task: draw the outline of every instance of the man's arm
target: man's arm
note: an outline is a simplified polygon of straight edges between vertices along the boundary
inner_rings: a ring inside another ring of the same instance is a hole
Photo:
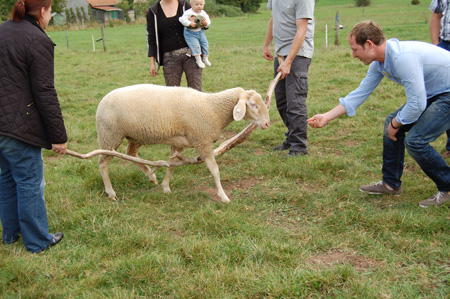
[[[434,13],[433,12],[430,20],[430,24],[429,27],[431,39],[432,44],[437,45],[439,42],[440,29],[441,23],[441,19],[443,16],[443,14]]]
[[[274,59],[272,54],[271,53],[269,46],[273,39],[273,18],[271,15],[268,26],[265,41],[264,39],[263,52],[263,57],[267,60],[271,61]]]
[[[317,114],[307,120],[308,124],[312,127],[317,128],[321,128],[325,126],[328,122],[346,113],[346,111],[345,107],[341,104],[340,104],[335,107],[329,111],[323,114]]]
[[[292,44],[291,49],[284,62],[278,67],[278,72],[282,72],[281,79],[284,79],[290,72],[292,63],[300,49],[305,39],[307,30],[308,19],[297,19],[296,22],[297,31]]]

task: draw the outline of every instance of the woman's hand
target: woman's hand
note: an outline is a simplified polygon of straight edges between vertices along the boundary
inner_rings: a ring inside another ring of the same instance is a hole
[[[65,155],[67,150],[67,143],[62,143],[64,144],[53,144],[52,146],[52,150],[56,153],[60,154]]]

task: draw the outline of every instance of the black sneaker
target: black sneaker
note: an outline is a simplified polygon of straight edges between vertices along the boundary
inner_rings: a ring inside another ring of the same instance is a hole
[[[53,238],[49,246],[50,247],[57,245],[62,239],[63,239],[64,235],[62,232],[58,232],[53,235]]]
[[[286,156],[287,158],[291,158],[301,156],[309,154],[306,152],[308,151],[298,151],[290,150],[288,154]]]
[[[277,146],[272,150],[275,151],[281,151],[288,150],[290,149],[290,145],[288,145],[284,143],[282,144]]]
[[[397,189],[388,189],[387,185],[382,181],[374,183],[373,183],[369,185],[363,185],[360,187],[360,191],[369,193],[370,194],[389,194],[397,196],[400,196],[402,193],[402,187],[401,187]]]

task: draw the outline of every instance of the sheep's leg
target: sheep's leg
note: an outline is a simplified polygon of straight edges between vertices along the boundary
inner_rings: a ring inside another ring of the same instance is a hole
[[[217,189],[218,195],[222,203],[223,202],[229,202],[230,200],[224,191],[220,180],[220,175],[218,166],[216,161],[214,157],[213,151],[206,156],[207,157],[202,157],[202,155],[201,154],[202,159],[204,159],[206,165],[210,171],[214,179],[215,184]]]
[[[170,193],[171,191],[169,184],[169,183],[174,167],[168,167],[166,173],[165,177],[162,183],[163,189],[163,193]],[[178,155],[181,155],[181,153],[183,150],[183,148],[179,148],[174,146],[171,147],[171,152],[169,158],[169,164],[170,162],[174,162],[178,159]]]
[[[111,181],[109,175],[109,163],[113,156],[100,155],[98,159],[99,166],[101,175],[104,183],[105,191],[108,195],[109,198],[113,200],[117,200],[116,194],[112,187]]]
[[[144,172],[144,173],[149,179],[152,183],[157,184],[158,184],[155,174],[151,170],[147,165],[135,162],[133,162],[140,170]],[[140,145],[130,141],[128,142],[127,151],[127,155],[133,156],[134,157],[138,157],[138,151],[140,147]]]

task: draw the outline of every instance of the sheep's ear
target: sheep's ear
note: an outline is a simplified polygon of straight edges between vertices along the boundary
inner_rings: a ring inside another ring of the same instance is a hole
[[[233,112],[233,116],[234,120],[239,121],[245,116],[246,110],[246,100],[244,99],[239,99],[238,103],[235,106]]]

